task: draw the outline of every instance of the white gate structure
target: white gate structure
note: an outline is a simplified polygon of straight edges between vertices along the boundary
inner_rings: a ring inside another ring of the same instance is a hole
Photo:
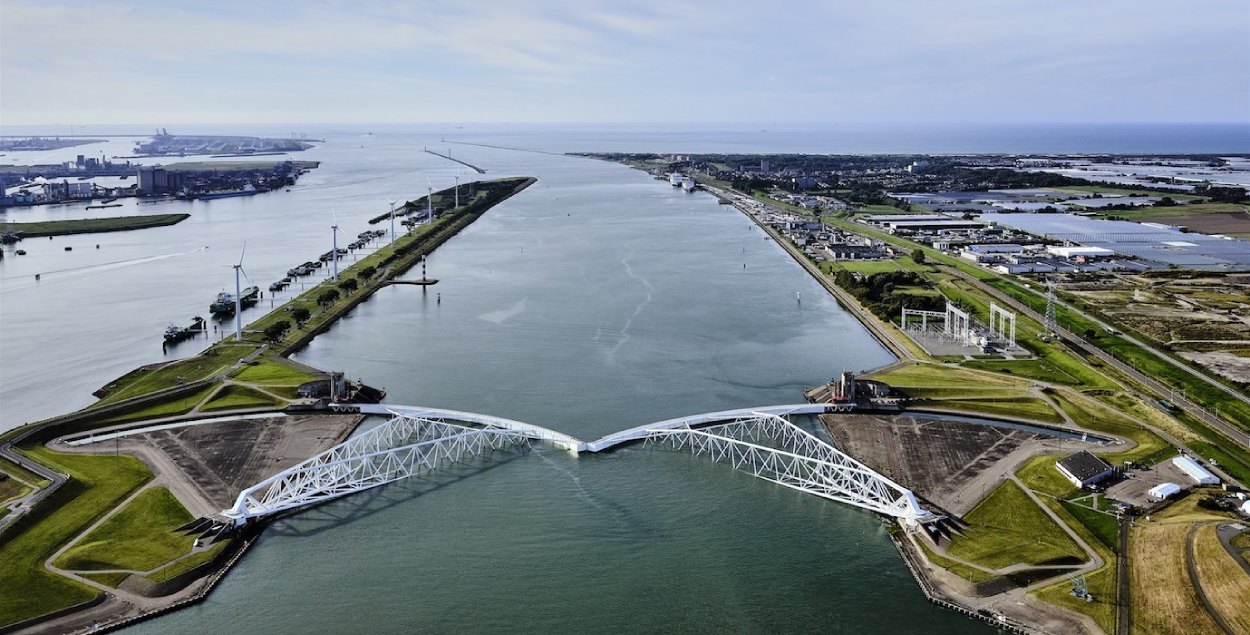
[[[384,424],[346,441],[241,491],[232,509],[222,511],[222,515],[237,527],[251,519],[311,505],[395,481],[508,446],[524,445],[538,436],[535,432],[496,426],[476,428],[394,412],[393,417]]]
[[[698,428],[689,425],[657,427],[648,431],[647,441],[660,443],[679,450],[689,450],[697,456],[704,456],[769,481],[807,493],[901,519],[913,525],[936,517],[921,507],[913,492],[878,473],[780,416],[761,412],[724,423]]]
[[[340,409],[371,414],[391,414],[389,421],[241,491],[233,507],[220,513],[229,525],[240,526],[247,521],[318,503],[371,488],[511,446],[524,446],[537,439],[574,452],[598,453],[632,441],[655,442],[690,451],[780,485],[903,520],[910,526],[939,518],[921,506],[912,492],[786,420],[783,415],[823,413],[843,409],[830,404],[800,404],[725,411],[689,416],[628,429],[588,442],[539,426],[488,415],[451,410],[393,405],[350,405]],[[478,424],[473,428],[446,420]]]

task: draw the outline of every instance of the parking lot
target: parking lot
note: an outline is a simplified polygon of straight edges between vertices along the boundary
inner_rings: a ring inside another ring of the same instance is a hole
[[[1128,470],[1120,477],[1106,488],[1106,497],[1140,507],[1148,507],[1159,501],[1149,496],[1148,491],[1159,484],[1170,482],[1178,485],[1184,490],[1188,490],[1195,485],[1194,481],[1168,459],[1145,470]]]

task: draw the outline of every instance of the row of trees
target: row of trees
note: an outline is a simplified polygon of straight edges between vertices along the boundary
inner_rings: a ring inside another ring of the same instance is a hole
[[[936,311],[945,310],[945,300],[942,296],[928,295],[916,295],[908,292],[904,287],[930,287],[929,282],[920,274],[908,271],[882,272],[860,277],[850,272],[842,270],[834,274],[835,284],[854,296],[879,318],[890,322],[899,314],[902,308]]]

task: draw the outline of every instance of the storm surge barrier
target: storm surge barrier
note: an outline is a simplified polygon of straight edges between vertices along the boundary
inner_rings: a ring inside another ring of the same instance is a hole
[[[341,497],[505,449],[528,447],[533,442],[543,442],[575,454],[603,452],[627,443],[641,442],[693,453],[783,486],[902,520],[910,526],[938,518],[921,506],[913,493],[784,418],[789,415],[827,413],[839,407],[827,403],[778,406],[722,411],[678,418],[631,428],[588,442],[548,428],[491,415],[444,409],[393,405],[342,405],[336,410],[390,416],[386,422],[241,491],[233,507],[220,513],[220,524],[235,526]]]

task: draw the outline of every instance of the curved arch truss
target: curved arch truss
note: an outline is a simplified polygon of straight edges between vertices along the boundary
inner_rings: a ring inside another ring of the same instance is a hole
[[[681,450],[689,450],[697,456],[705,456],[766,480],[811,494],[913,522],[923,522],[934,515],[921,507],[913,493],[781,417],[773,414],[760,413],[721,424],[696,428],[690,425],[659,427],[645,430],[647,443],[657,443]]]
[[[396,414],[386,423],[310,458],[242,491],[232,508],[222,513],[237,525],[251,519],[314,504],[398,480],[451,463],[509,446],[527,445],[534,435],[523,431],[490,426],[477,428],[403,414]]]
[[[912,492],[788,421],[781,415],[824,412],[828,404],[804,404],[694,415],[632,428],[588,442],[545,428],[495,416],[449,410],[403,406],[352,406],[343,408],[362,413],[392,415],[386,423],[329,449],[240,492],[233,507],[221,513],[230,525],[241,525],[248,520],[314,504],[381,485],[510,446],[525,446],[537,439],[574,452],[600,452],[624,443],[641,440],[689,451],[784,486],[914,523],[933,520],[937,516],[922,508]],[[477,428],[446,421],[472,422]]]

